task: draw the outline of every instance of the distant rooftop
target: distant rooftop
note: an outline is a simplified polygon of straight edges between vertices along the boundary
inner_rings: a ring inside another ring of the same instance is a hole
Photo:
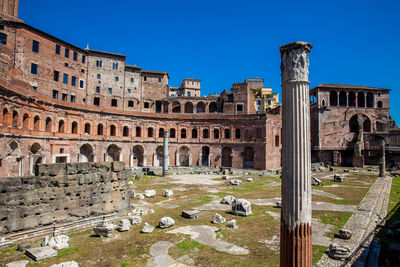
[[[332,88],[349,89],[358,89],[375,90],[386,90],[390,91],[390,89],[381,88],[365,86],[353,85],[335,84],[320,84],[317,86],[313,88]]]
[[[121,54],[114,53],[102,51],[95,50],[89,49],[86,48],[85,50],[91,53],[103,54],[115,56],[126,58],[126,56]]]

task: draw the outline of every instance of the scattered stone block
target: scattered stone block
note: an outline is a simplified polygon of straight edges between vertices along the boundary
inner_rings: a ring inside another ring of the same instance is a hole
[[[168,228],[174,225],[175,223],[175,222],[172,218],[168,217],[162,217],[159,222],[159,227],[165,229],[163,228]]]
[[[137,194],[137,198],[140,200],[144,200],[145,197],[144,194]]]
[[[155,227],[152,226],[146,222],[145,222],[143,227],[141,231],[141,233],[151,233],[153,232]]]
[[[112,167],[113,171],[118,172],[123,171],[125,168],[125,163],[121,161],[113,161],[112,163]]]
[[[227,180],[228,178],[228,176],[226,175],[222,175],[222,179]]]
[[[133,181],[128,181],[128,185],[133,185]]]
[[[341,183],[345,181],[346,176],[343,174],[335,174],[334,177],[334,181],[337,182],[341,182]]]
[[[328,169],[332,172],[336,171],[335,170],[335,168],[331,167]]]
[[[58,264],[54,264],[50,266],[52,267],[79,267],[79,264],[77,262],[73,261],[69,261],[67,262],[63,262]]]
[[[152,198],[156,196],[156,191],[154,190],[145,190],[144,192],[144,196],[147,198]]]
[[[237,228],[237,223],[235,219],[233,219],[227,222],[227,227],[231,228],[235,228],[233,229]]]
[[[244,199],[235,199],[232,204],[232,213],[234,213],[236,215],[243,216],[247,216],[252,214],[251,207],[251,203],[248,201]]]
[[[253,178],[247,178],[246,181],[249,182],[253,182]]]
[[[170,189],[166,189],[164,193],[164,197],[169,197],[173,196],[173,190]]]
[[[340,238],[345,239],[350,239],[352,236],[352,232],[349,230],[345,229],[341,229],[340,228],[339,233]]]
[[[182,211],[182,215],[184,218],[193,219],[197,219],[199,217],[200,213],[200,211],[198,210],[184,210]]]
[[[226,222],[226,219],[222,216],[220,214],[216,213],[214,217],[213,222],[215,224],[221,224]]]
[[[135,175],[135,179],[137,180],[141,180],[143,178],[143,174],[141,169],[137,169]]]
[[[329,246],[329,250],[328,254],[331,258],[339,260],[344,260],[348,257],[350,253],[350,249],[346,246],[342,246],[337,244],[332,244]]]
[[[6,264],[5,267],[24,267],[28,266],[29,262],[30,261],[25,260],[21,260],[19,261],[11,262]]]
[[[111,236],[114,230],[114,226],[113,224],[109,224],[104,220],[103,222],[93,228],[94,231],[97,236],[103,237],[107,237]]]
[[[129,231],[130,227],[131,227],[131,223],[129,219],[121,219],[119,223],[118,229],[117,230],[121,232],[128,231]]]
[[[323,184],[322,180],[319,179],[315,177],[312,177],[312,179],[313,185],[317,186],[322,185],[323,185]]]
[[[22,252],[26,251],[26,250],[31,248],[31,244],[27,241],[20,241],[22,242],[18,243],[17,248],[17,250]]]
[[[227,195],[229,196],[226,196],[222,199],[221,203],[223,204],[227,204],[231,205],[235,198],[235,197],[231,195]]]
[[[344,169],[343,172],[345,173],[349,173],[349,170],[348,169]]]
[[[237,186],[241,184],[242,182],[240,180],[234,179],[236,180],[230,180],[229,183],[230,185]]]
[[[278,200],[275,204],[275,207],[280,208],[282,208],[282,203],[279,201]]]
[[[142,220],[140,216],[132,216],[129,218],[131,225],[141,224],[142,222]]]
[[[57,251],[47,246],[43,247],[40,247],[28,249],[25,254],[32,259],[36,261],[38,261],[49,258],[57,256]]]
[[[48,246],[57,250],[61,250],[64,249],[69,248],[68,240],[69,242],[69,237],[65,235],[59,235],[57,236],[53,236],[48,243]]]
[[[322,166],[320,166],[319,169],[320,172],[326,171],[326,168]]]

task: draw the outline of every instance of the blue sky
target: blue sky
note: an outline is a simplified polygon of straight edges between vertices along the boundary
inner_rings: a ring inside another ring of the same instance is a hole
[[[219,93],[224,89],[230,89],[233,82],[241,82],[247,77],[261,77],[265,79],[265,86],[272,87],[274,91],[281,92],[280,63],[279,46],[297,40],[311,42],[314,47],[310,55],[310,86],[313,87],[321,83],[336,83],[373,86],[391,89],[391,115],[400,125],[400,106],[397,102],[400,98],[400,55],[399,51],[400,37],[400,0],[363,1],[343,0],[331,1],[238,1],[234,0],[226,1],[211,0],[194,1],[190,0],[182,1],[169,0],[137,1],[70,0],[66,1],[43,0],[35,1],[21,0],[19,15],[26,23],[83,48],[88,44],[91,49],[120,53],[127,56],[127,63],[137,65],[147,70],[169,71],[171,86],[178,86],[183,78],[197,78],[202,80],[202,94]]]

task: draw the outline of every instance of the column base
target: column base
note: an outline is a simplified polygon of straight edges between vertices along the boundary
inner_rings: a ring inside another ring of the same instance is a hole
[[[310,224],[301,224],[297,226],[293,229],[291,229],[281,221],[281,227],[280,250],[280,267],[292,267],[296,266],[300,267],[312,267],[312,229]]]

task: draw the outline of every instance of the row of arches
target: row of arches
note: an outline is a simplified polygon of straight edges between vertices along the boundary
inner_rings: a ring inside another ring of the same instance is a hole
[[[208,103],[201,101],[196,104],[191,103],[193,102],[188,101],[184,103],[182,103],[178,101],[174,101],[171,105],[171,112],[174,113],[206,113],[207,107],[208,109],[208,113],[214,113],[218,111],[218,107],[216,102],[210,102]],[[159,113],[163,112],[164,113],[169,113],[169,108],[170,102],[166,101],[156,101],[156,112]]]
[[[332,90],[329,95],[329,106],[354,107],[374,108],[375,106],[375,97],[373,93],[371,92],[365,93],[361,91],[361,92],[356,93],[352,91],[349,92],[341,91],[338,94],[336,91]],[[378,101],[377,104],[377,108],[382,108],[382,101]]]

